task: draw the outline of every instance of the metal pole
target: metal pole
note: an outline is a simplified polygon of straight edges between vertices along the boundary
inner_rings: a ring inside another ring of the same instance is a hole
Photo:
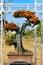
[[[3,0],[1,0],[1,65],[3,65],[3,48],[2,50],[3,44],[3,19],[2,21],[3,14],[2,16],[3,8]]]
[[[34,30],[34,65],[36,65],[37,61],[36,63],[37,59],[37,55],[36,51],[37,47],[37,38],[36,27]]]
[[[43,65],[43,13],[42,13],[42,17],[41,28],[41,33],[42,45],[42,57],[41,62],[42,60],[42,65]],[[42,7],[42,11],[43,11],[43,5]],[[43,0],[42,1],[42,6],[43,4]]]
[[[34,65],[37,65],[36,62],[37,64],[36,59],[37,61],[36,54],[36,50],[37,44],[36,46],[37,41],[36,38],[37,36],[36,31],[36,27],[34,30]],[[36,9],[36,0],[35,0],[34,9],[35,12],[37,12]]]

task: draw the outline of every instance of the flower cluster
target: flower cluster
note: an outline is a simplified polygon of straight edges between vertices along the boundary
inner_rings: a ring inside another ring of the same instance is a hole
[[[35,23],[39,22],[38,16],[37,18],[34,13],[26,10],[18,10],[20,11],[15,11],[13,14],[13,16],[17,18],[22,17],[23,17],[27,18],[27,22],[28,20],[29,22],[34,24]]]
[[[4,26],[4,28],[8,30],[8,29],[13,30],[17,30],[19,28],[13,23],[5,23]]]

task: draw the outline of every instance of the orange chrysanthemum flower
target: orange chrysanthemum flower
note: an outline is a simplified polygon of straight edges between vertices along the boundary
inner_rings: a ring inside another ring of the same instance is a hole
[[[35,23],[39,22],[38,16],[37,18],[34,13],[26,10],[19,10],[15,12],[14,11],[13,16],[17,18],[18,17],[23,17],[27,18],[27,19],[29,22],[34,24]]]
[[[13,23],[6,23],[5,25],[4,23],[4,28],[7,29],[13,30],[11,29],[16,30],[19,28]]]

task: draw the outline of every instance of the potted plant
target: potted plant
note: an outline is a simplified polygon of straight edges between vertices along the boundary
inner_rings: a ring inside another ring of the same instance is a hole
[[[32,56],[33,56],[33,53],[30,51],[29,50],[25,50],[22,44],[22,35],[23,35],[24,30],[26,28],[26,26],[31,26],[33,27],[41,22],[39,20],[38,17],[36,17],[34,13],[26,10],[20,10],[13,13],[13,15],[15,18],[24,17],[27,18],[27,20],[26,23],[23,23],[23,25],[22,25],[21,30],[19,28],[16,27],[16,28],[14,24],[12,24],[11,23],[9,25],[7,24],[7,27],[8,29],[13,30],[13,29],[16,29],[17,34],[16,35],[17,37],[16,37],[16,42],[17,42],[17,50],[19,51],[17,53],[14,53],[14,52],[13,53],[9,53],[8,56],[11,62],[14,62],[14,61],[25,61],[25,62],[32,62]],[[11,36],[11,39],[8,40],[12,42],[10,42],[10,45],[15,43],[11,43],[15,41],[12,39],[15,38],[14,35],[13,36]],[[5,27],[6,30],[6,27]],[[19,52],[19,53],[18,53]],[[26,59],[27,58],[27,59]]]

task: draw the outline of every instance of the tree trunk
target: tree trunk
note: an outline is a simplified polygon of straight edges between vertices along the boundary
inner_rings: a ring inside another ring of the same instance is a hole
[[[21,35],[20,42],[21,46],[20,44],[21,52],[22,52],[26,51],[23,46],[22,40],[22,36]]]

